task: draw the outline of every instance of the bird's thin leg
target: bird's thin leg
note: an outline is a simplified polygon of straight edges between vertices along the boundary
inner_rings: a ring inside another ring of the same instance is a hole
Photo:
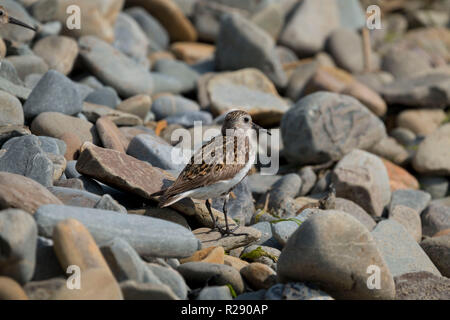
[[[207,199],[206,202],[206,206],[208,210],[212,220],[213,226],[211,229],[213,230],[217,228],[218,227],[216,221],[216,220],[212,212],[211,206],[210,199]]]
[[[228,222],[227,213],[227,209],[226,207],[229,199],[230,193],[227,193],[225,197],[223,207],[223,211],[225,218],[225,224],[226,228],[225,230],[226,234],[230,234],[229,226]]]
[[[232,235],[235,236],[239,236],[243,235],[248,236],[248,234],[246,233],[234,233],[235,230],[239,228],[239,225],[238,225],[234,228],[231,230],[230,231],[228,220],[227,208],[226,208],[229,198],[231,190],[230,191],[225,197],[224,201],[223,210],[225,221],[225,230],[221,229],[223,228],[218,227],[220,233],[224,236],[228,236]]]

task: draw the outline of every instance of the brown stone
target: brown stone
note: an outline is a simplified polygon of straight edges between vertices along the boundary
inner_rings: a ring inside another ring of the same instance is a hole
[[[63,270],[67,270],[68,266],[75,265],[80,268],[81,281],[80,279],[81,290],[70,290],[66,287],[61,288],[54,296],[55,299],[122,299],[122,295],[120,288],[94,239],[87,229],[79,221],[72,219],[68,219],[58,223],[54,229],[52,238],[54,242],[54,249],[57,257]]]
[[[168,31],[171,41],[191,41],[195,42],[197,39],[197,32],[192,24],[184,15],[180,8],[171,0],[154,0],[150,1],[140,0],[129,0],[126,5],[133,6],[139,6],[144,8],[161,23],[164,28]]]
[[[144,130],[137,127],[120,127],[119,129],[122,133],[125,139],[123,142],[124,148],[126,151],[128,148],[128,146],[132,139],[136,136],[140,134],[148,134],[148,132]]]
[[[406,110],[400,113],[397,117],[397,126],[409,129],[413,132],[418,135],[422,135],[426,136],[434,132],[440,125],[446,117],[445,111],[438,109],[418,109],[416,110]]]
[[[40,184],[29,178],[16,174],[5,172],[0,172],[0,209],[15,208],[21,209],[31,214],[33,214],[41,205],[50,204],[61,204],[63,203],[59,200],[44,187]]]
[[[422,241],[420,244],[422,248],[433,263],[436,267],[441,273],[445,277],[450,277],[450,234],[437,237],[428,238]]]
[[[207,44],[203,43],[191,42],[177,42],[172,44],[171,50],[177,58],[189,64],[194,64],[200,61],[210,58],[214,55],[215,47],[214,45]]]
[[[28,298],[26,294],[22,288],[17,282],[12,279],[8,277],[0,276],[0,300],[28,300]]]
[[[239,271],[243,268],[249,265],[250,264],[246,261],[242,260],[237,257],[229,255],[225,255],[224,258],[224,264],[232,267]],[[239,253],[238,255],[240,255]]]
[[[79,137],[75,134],[70,132],[66,132],[60,136],[59,139],[63,140],[66,144],[66,152],[64,156],[66,159],[68,161],[77,159],[79,155],[79,151],[82,144],[82,142]]]
[[[141,118],[141,119],[145,119],[150,109],[152,101],[150,96],[141,94],[129,98],[123,101],[118,105],[116,109],[128,113],[133,114]]]
[[[77,42],[73,39],[69,37],[63,36],[58,36],[53,36],[45,37],[37,41],[33,48],[34,53],[42,58],[46,62],[50,69],[56,70],[65,75],[69,74],[73,67],[75,60],[78,55],[78,47]]]
[[[257,290],[262,289],[268,289],[272,286],[276,284],[276,273],[273,269],[266,265],[258,262],[253,262],[239,271],[246,281],[247,280],[251,287]]]
[[[54,242],[54,250],[62,268],[65,270],[71,265],[75,265],[79,267],[82,273],[88,269],[103,268],[107,270],[112,274],[106,261],[92,236],[83,224],[74,219],[68,219],[58,223],[54,229],[52,238]]]
[[[387,110],[387,105],[380,95],[368,87],[358,81],[349,73],[341,69],[332,67],[319,66],[316,71],[315,75],[309,81],[305,90],[307,94],[319,91],[329,91],[337,93],[346,94],[354,97],[366,106],[370,110],[378,116],[381,116],[385,114]]]
[[[80,281],[81,285],[81,289],[68,289],[66,285],[62,287],[52,296],[52,300],[123,300],[123,296],[119,285],[110,273],[110,271],[104,268],[94,268],[96,269],[91,269],[81,272],[81,277]]]
[[[349,95],[354,97],[357,99],[376,115],[379,116],[383,116],[387,111],[387,104],[379,94],[367,86],[355,80],[349,85],[340,93]]]
[[[76,169],[80,173],[93,178],[124,191],[133,193],[145,198],[150,199],[152,194],[160,190],[174,178],[171,175],[160,169],[152,166],[148,163],[117,151],[98,147],[90,143],[85,143],[82,147],[81,153],[76,165]]]
[[[0,38],[0,58],[2,58],[3,59],[6,55],[7,50],[6,45],[3,39]]]
[[[403,189],[415,189],[415,190],[419,189],[419,184],[416,178],[407,171],[401,167],[396,165],[390,161],[385,159],[381,158],[386,168],[389,177],[390,187],[392,191]]]
[[[135,115],[130,113],[128,113],[118,110],[113,109],[107,106],[99,105],[91,103],[85,102],[83,104],[83,113],[90,122],[96,122],[99,118],[104,116],[108,116],[112,122],[113,122],[118,126],[133,126],[142,125],[143,123],[142,119]]]
[[[112,122],[108,116],[104,116],[99,118],[96,122],[96,128],[104,147],[110,149],[125,153],[125,150],[122,142],[124,138],[123,135],[114,122]]]
[[[407,273],[395,278],[396,300],[450,300],[450,279],[437,276],[430,272],[421,271],[421,272]]]
[[[72,178],[68,179],[55,181],[53,185],[59,187],[70,188],[80,190],[84,190],[84,186],[83,181],[77,178]]]
[[[224,264],[224,249],[221,247],[209,247],[204,249],[203,249],[196,252],[190,257],[186,258],[180,260],[180,263],[195,262],[206,262],[211,263]]]
[[[253,242],[258,240],[261,236],[261,232],[254,228],[241,226],[233,232],[237,234],[224,237],[219,231],[214,231],[208,228],[200,228],[193,231],[194,235],[198,239],[202,242],[202,247],[205,248],[216,246],[222,246],[226,251],[236,248],[247,245]]]
[[[85,120],[56,112],[45,112],[38,115],[33,121],[31,125],[31,132],[36,135],[50,136],[51,137],[59,138],[68,133],[75,134],[82,143],[88,141],[96,144],[100,142],[97,133],[93,124]]]
[[[167,51],[159,51],[152,53],[148,56],[148,58],[149,62],[150,60],[151,65],[154,65],[158,60],[163,59],[175,60],[176,59],[174,55],[171,52]]]
[[[446,230],[442,230],[433,235],[433,237],[438,237],[446,235],[450,235],[450,229],[444,229]]]

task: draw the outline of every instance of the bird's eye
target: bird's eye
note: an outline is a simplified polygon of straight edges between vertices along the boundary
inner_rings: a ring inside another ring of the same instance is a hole
[[[247,123],[251,120],[250,119],[249,117],[245,117],[244,120],[245,123]]]

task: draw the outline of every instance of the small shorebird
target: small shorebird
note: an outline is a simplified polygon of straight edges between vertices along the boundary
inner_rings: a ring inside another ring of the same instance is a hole
[[[206,205],[214,225],[213,229],[217,228],[223,235],[230,235],[235,229],[230,231],[228,223],[226,205],[231,191],[248,173],[251,168],[256,156],[257,142],[251,137],[253,130],[265,130],[252,122],[251,116],[247,112],[241,111],[231,111],[226,116],[222,126],[221,135],[215,137],[198,149],[173,184],[168,188],[153,195],[161,195],[159,205],[161,207],[169,206],[186,197],[206,200]],[[225,195],[225,201],[223,207],[223,212],[225,216],[225,230],[218,226],[211,209],[211,199]]]
[[[17,25],[30,29],[34,31],[37,31],[37,29],[13,17],[9,16],[9,15],[6,9],[2,6],[0,6],[0,24],[4,25],[7,24],[13,24]]]

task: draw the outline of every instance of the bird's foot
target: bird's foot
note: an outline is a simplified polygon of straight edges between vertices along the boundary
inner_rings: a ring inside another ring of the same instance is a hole
[[[241,226],[237,225],[233,228],[230,228],[232,229],[226,227],[224,228],[217,225],[217,228],[223,237],[232,236],[247,236],[250,234],[244,233],[235,233],[235,231]]]

